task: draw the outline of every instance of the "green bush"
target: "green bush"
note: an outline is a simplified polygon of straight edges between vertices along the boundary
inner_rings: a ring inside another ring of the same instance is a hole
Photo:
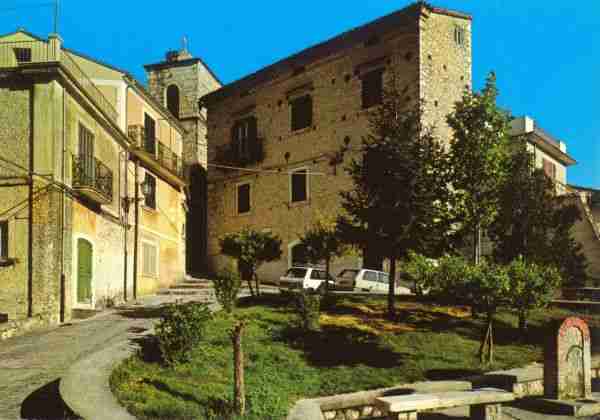
[[[159,347],[163,359],[168,365],[172,365],[189,361],[190,353],[201,341],[207,321],[213,318],[207,305],[198,303],[186,303],[169,305],[165,308],[155,329]]]
[[[306,331],[320,331],[320,326],[319,321],[320,311],[321,295],[315,292],[305,290],[301,290],[295,294],[295,298],[294,301],[300,323],[301,328]]]
[[[238,274],[230,270],[224,270],[217,275],[213,280],[216,298],[219,304],[221,305],[225,312],[230,313],[235,309],[237,299],[241,286],[241,279]]]
[[[436,264],[435,260],[426,257],[420,254],[410,251],[407,260],[404,265],[403,272],[408,278],[411,281],[415,283],[415,292],[418,296],[422,296],[426,290],[429,290],[435,286],[436,276]]]

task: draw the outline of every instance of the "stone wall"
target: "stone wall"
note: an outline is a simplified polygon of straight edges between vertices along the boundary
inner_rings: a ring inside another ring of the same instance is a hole
[[[235,92],[216,103],[209,104],[208,121],[209,162],[217,162],[217,149],[231,142],[230,128],[237,119],[251,115],[257,118],[258,135],[263,141],[265,157],[261,164],[249,168],[271,171],[258,174],[241,171],[225,171],[209,166],[208,250],[211,268],[216,271],[230,262],[219,254],[218,238],[247,226],[259,230],[269,230],[283,239],[283,255],[280,261],[264,266],[259,274],[262,279],[275,280],[289,267],[290,250],[310,224],[319,215],[335,217],[342,212],[339,193],[352,187],[351,181],[344,169],[355,157],[362,138],[368,134],[368,110],[362,109],[361,100],[362,81],[360,73],[370,66],[384,66],[384,85],[394,84],[409,99],[424,98],[432,107],[426,115],[427,120],[440,127],[439,134],[447,136],[449,131],[444,128],[446,114],[471,81],[470,38],[466,47],[456,48],[452,45],[454,25],[458,22],[470,29],[470,22],[464,19],[433,13],[426,17],[409,19],[395,30],[382,35],[374,44],[357,43],[340,52],[309,63],[300,71],[289,71],[259,85],[248,92]],[[289,94],[297,88],[304,89],[313,97],[313,127],[291,132]],[[290,171],[304,167],[314,174],[309,180],[309,199],[302,203],[290,203]],[[236,213],[236,188],[239,183],[251,183],[251,211],[243,216]],[[332,271],[348,266],[355,267],[362,263],[356,257],[338,262]],[[335,165],[335,154],[341,150],[347,141],[349,149]]]

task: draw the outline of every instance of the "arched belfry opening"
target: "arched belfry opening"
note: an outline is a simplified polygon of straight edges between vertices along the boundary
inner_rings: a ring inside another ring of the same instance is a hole
[[[176,118],[180,118],[180,93],[179,89],[177,85],[169,85],[166,90],[166,102],[167,108]]]

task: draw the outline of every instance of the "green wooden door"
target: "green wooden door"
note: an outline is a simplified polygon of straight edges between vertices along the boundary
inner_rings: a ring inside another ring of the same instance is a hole
[[[78,303],[92,303],[92,298],[91,288],[92,284],[92,269],[93,253],[92,244],[88,241],[84,239],[78,239],[77,245],[78,259],[78,265],[77,269],[78,274],[77,281],[77,299]]]

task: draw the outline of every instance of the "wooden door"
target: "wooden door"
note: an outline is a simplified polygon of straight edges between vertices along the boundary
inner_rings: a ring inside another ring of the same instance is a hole
[[[81,303],[92,304],[92,299],[93,251],[92,244],[88,241],[84,239],[78,239],[77,246],[78,259],[77,274],[77,302]]]

